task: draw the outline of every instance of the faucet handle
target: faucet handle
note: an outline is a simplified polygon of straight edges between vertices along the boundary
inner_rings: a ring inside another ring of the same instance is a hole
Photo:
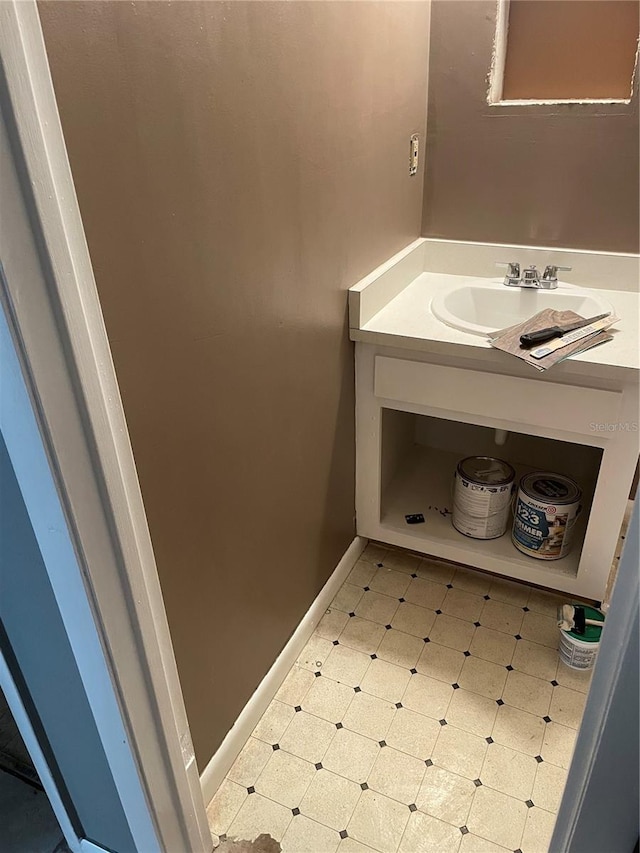
[[[507,270],[504,283],[510,285],[520,283],[520,264],[517,262],[495,262],[496,266],[508,268]]]
[[[543,275],[543,281],[557,281],[557,271],[571,271],[572,267],[555,265],[546,265]]]

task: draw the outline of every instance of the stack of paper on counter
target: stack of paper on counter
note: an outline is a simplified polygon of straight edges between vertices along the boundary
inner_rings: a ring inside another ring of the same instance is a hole
[[[523,348],[520,343],[520,336],[525,333],[537,331],[554,326],[562,327],[585,318],[570,310],[561,311],[545,309],[524,322],[489,334],[491,346],[516,356],[539,371],[543,371],[572,355],[584,352],[594,347],[613,339],[613,335],[604,330],[620,320],[612,315],[594,324],[601,331],[596,331],[584,338],[555,351],[540,359],[535,359],[531,354],[535,348]]]

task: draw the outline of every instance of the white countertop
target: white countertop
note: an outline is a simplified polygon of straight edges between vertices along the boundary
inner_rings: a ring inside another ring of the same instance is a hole
[[[562,375],[581,375],[586,377],[636,380],[640,369],[639,343],[640,339],[640,297],[637,292],[606,289],[606,298],[614,307],[620,321],[611,329],[613,340],[557,364],[542,374],[518,359],[492,347],[486,339],[448,326],[439,320],[431,311],[430,304],[435,294],[462,280],[463,276],[434,272],[422,272],[415,276],[415,265],[409,284],[395,282],[388,292],[388,302],[380,292],[380,285],[389,273],[390,265],[386,264],[381,270],[384,274],[378,277],[375,273],[353,288],[356,298],[364,302],[365,290],[376,288],[375,307],[382,306],[367,320],[366,310],[358,310],[358,303],[354,301],[351,307],[350,335],[352,340],[391,347],[455,357],[472,358],[516,374],[561,379]],[[407,252],[397,255],[407,257]]]

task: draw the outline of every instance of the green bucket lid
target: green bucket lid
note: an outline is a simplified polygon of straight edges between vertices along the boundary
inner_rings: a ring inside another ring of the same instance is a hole
[[[604,623],[605,617],[599,610],[586,605],[578,604],[575,603],[571,606],[578,607],[582,607],[585,612],[585,618],[590,619],[597,620],[603,624],[599,625],[585,625],[585,634],[579,634],[574,631],[564,631],[571,637],[584,642],[599,642],[601,638],[602,627]]]

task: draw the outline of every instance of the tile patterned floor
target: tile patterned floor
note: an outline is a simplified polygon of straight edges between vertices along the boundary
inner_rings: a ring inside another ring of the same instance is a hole
[[[589,674],[573,672],[558,661],[556,606],[567,599],[515,582],[421,558],[407,552],[370,544],[348,577],[208,808],[210,827],[215,836],[252,838],[265,831],[281,842],[284,853],[534,853],[547,851],[588,689]]]

